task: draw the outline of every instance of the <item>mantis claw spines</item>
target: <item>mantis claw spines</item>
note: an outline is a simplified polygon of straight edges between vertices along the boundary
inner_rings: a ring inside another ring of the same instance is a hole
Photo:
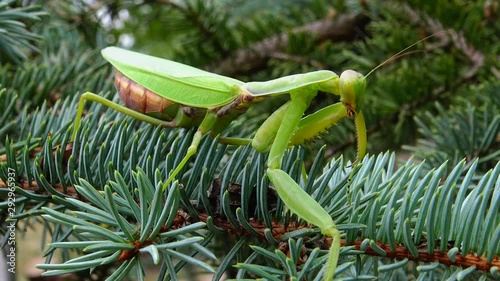
[[[357,147],[357,156],[355,161],[353,164],[353,166],[357,165],[363,158],[365,156],[367,144],[367,137],[366,126],[362,112],[361,111],[356,115],[355,119],[356,133],[358,142]]]

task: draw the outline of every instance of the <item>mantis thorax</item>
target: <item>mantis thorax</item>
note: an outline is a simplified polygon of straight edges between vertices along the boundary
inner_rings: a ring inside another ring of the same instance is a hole
[[[317,84],[317,90],[328,93],[331,93],[335,95],[340,95],[339,88],[339,76],[336,74],[332,72],[333,73],[332,77],[325,81],[323,81]]]

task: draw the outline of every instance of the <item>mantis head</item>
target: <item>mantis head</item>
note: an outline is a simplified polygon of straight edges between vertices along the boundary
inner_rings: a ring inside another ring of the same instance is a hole
[[[365,76],[353,70],[347,70],[342,73],[339,79],[339,86],[341,101],[346,108],[348,118],[354,118],[356,126],[358,147],[357,158],[353,165],[354,166],[363,158],[365,153],[367,144],[366,133],[366,127],[363,115],[361,111],[366,85],[366,78],[376,70],[386,64],[390,61],[397,58],[402,55],[409,49],[417,44],[430,38],[438,34],[447,31],[442,31],[430,35],[412,44],[386,60],[374,68]]]
[[[351,70],[346,70],[341,74],[339,82],[341,101],[347,109],[347,117],[351,118],[355,117],[358,112],[360,112],[366,86],[366,81],[365,76],[358,72]]]
[[[356,165],[364,157],[366,150],[367,142],[365,121],[361,111],[366,85],[366,81],[365,76],[358,72],[351,70],[346,70],[341,74],[339,82],[341,101],[346,108],[348,118],[354,118],[357,132],[357,158],[353,165]]]

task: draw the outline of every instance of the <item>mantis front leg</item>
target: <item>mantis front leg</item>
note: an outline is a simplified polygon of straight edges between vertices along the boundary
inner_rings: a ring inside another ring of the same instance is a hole
[[[288,147],[293,135],[301,122],[301,118],[315,94],[304,90],[290,93],[291,101],[280,108],[280,113],[272,117],[270,121],[258,131],[264,131],[268,130],[267,134],[269,138],[274,138],[270,151],[268,162],[267,174],[277,191],[279,196],[290,210],[301,218],[314,225],[320,228],[322,234],[333,238],[332,245],[329,254],[324,280],[329,280],[333,279],[337,263],[340,250],[340,233],[337,229],[330,215],[308,194],[286,173],[281,170],[281,162],[285,152]],[[344,116],[340,112],[344,109],[340,104],[333,108],[333,122]],[[274,137],[274,131],[277,124],[280,124]],[[267,143],[270,141],[265,141],[262,143]],[[259,143],[260,139],[255,142]]]

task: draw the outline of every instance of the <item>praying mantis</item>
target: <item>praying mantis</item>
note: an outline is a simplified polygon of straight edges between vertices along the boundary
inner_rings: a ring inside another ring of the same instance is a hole
[[[281,162],[286,150],[290,146],[299,145],[314,138],[345,117],[354,119],[357,135],[357,157],[354,166],[365,156],[367,142],[366,127],[362,111],[363,100],[366,86],[366,76],[352,70],[346,70],[339,76],[332,71],[324,70],[288,76],[264,82],[243,82],[235,79],[212,73],[179,63],[115,47],[108,47],[101,51],[103,57],[111,63],[115,70],[114,82],[124,106],[90,92],[82,94],[79,103],[72,139],[76,137],[86,100],[100,103],[139,120],[168,128],[179,127],[189,128],[198,127],[193,137],[192,142],[180,164],[171,172],[163,187],[164,191],[189,160],[195,154],[203,136],[209,133],[212,137],[216,137],[226,129],[234,119],[244,113],[253,105],[263,100],[274,96],[288,94],[290,99],[266,119],[251,139],[227,137],[219,137],[219,142],[232,145],[246,145],[251,143],[254,149],[260,152],[269,152],[266,173],[281,199],[290,211],[311,224],[319,228],[322,234],[332,238],[332,242],[323,278],[327,280],[333,279],[340,250],[340,233],[330,215],[286,173],[281,168]],[[330,105],[304,117],[304,113],[319,91],[340,96],[340,102]],[[429,37],[417,42],[390,58],[391,59],[418,43]],[[388,60],[371,71],[368,75]]]

